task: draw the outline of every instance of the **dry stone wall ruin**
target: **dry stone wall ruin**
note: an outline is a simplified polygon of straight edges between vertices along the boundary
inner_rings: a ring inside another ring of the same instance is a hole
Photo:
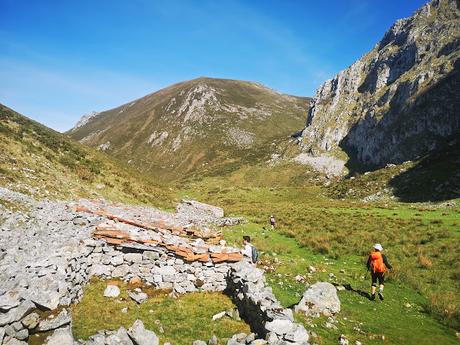
[[[136,277],[145,283],[162,289],[166,288],[180,294],[196,291],[225,291],[233,298],[241,314],[250,325],[255,334],[246,338],[232,337],[231,344],[246,344],[260,338],[258,344],[308,344],[308,333],[303,327],[293,322],[292,311],[283,308],[266,285],[262,270],[255,268],[247,259],[236,262],[215,262],[211,259],[205,262],[196,261],[188,262],[167,246],[148,246],[136,243],[126,243],[120,246],[109,244],[102,239],[93,238],[95,228],[108,219],[103,215],[77,212],[73,203],[44,201],[36,202],[21,194],[0,187],[0,196],[3,200],[20,202],[30,209],[26,212],[12,212],[1,206],[0,217],[3,221],[0,231],[0,345],[25,344],[30,335],[37,332],[55,330],[53,335],[47,340],[47,344],[76,344],[71,332],[71,316],[67,307],[81,299],[84,287],[92,276],[108,279],[116,278],[127,281]],[[40,319],[37,310],[57,310],[62,310],[53,320]],[[235,248],[225,248],[230,252],[236,252]],[[156,214],[164,215],[161,211],[155,210]],[[142,231],[134,235],[143,235]],[[191,219],[183,219],[183,223]]]

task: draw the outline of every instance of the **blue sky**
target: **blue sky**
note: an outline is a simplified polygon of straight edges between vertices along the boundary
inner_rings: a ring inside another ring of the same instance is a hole
[[[349,65],[373,47],[395,20],[409,16],[427,1],[421,0],[334,0],[327,1],[287,0],[217,1],[132,0],[128,1],[106,0],[54,0],[29,1],[23,0],[0,0],[0,102],[29,117],[60,131],[70,129],[84,113],[110,109],[176,82],[203,76],[257,81],[285,93],[312,96],[321,83]]]

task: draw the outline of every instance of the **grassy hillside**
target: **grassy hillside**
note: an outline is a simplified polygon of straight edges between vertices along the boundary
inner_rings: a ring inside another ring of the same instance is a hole
[[[168,206],[172,205],[168,194],[140,175],[104,154],[75,142],[67,137],[21,115],[0,104],[0,185],[32,195],[37,199],[45,197],[54,199],[87,197],[91,198],[102,197],[117,201],[141,203],[150,203],[155,205]]]
[[[237,165],[266,160],[274,151],[280,138],[287,138],[304,125],[306,111],[310,99],[281,94],[256,83],[232,80],[205,78],[198,79],[176,84],[114,109],[103,112],[71,130],[68,134],[81,142],[105,151],[127,163],[164,180],[170,180],[191,175],[232,169]]]

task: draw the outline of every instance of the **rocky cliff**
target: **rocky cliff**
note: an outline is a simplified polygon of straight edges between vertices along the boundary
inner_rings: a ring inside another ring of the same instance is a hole
[[[311,154],[317,156],[326,154],[340,156],[340,151],[345,151],[349,159],[349,167],[356,163],[360,166],[377,168],[389,163],[397,163],[415,159],[441,145],[448,139],[460,135],[460,98],[458,93],[460,89],[460,2],[455,0],[434,0],[424,6],[411,17],[397,21],[372,50],[348,68],[326,82],[318,89],[309,111],[306,126],[302,133],[301,144],[304,149]]]

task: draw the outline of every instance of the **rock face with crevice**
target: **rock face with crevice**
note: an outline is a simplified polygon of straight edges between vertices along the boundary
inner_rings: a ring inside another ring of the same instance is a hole
[[[304,150],[315,156],[342,149],[356,162],[367,167],[382,167],[389,163],[401,163],[408,160],[412,160],[442,145],[447,138],[460,135],[460,99],[457,94],[460,84],[460,17],[459,2],[455,0],[434,0],[424,6],[409,18],[398,20],[372,50],[348,68],[326,82],[318,89],[309,111],[306,126],[302,133],[302,145]]]

